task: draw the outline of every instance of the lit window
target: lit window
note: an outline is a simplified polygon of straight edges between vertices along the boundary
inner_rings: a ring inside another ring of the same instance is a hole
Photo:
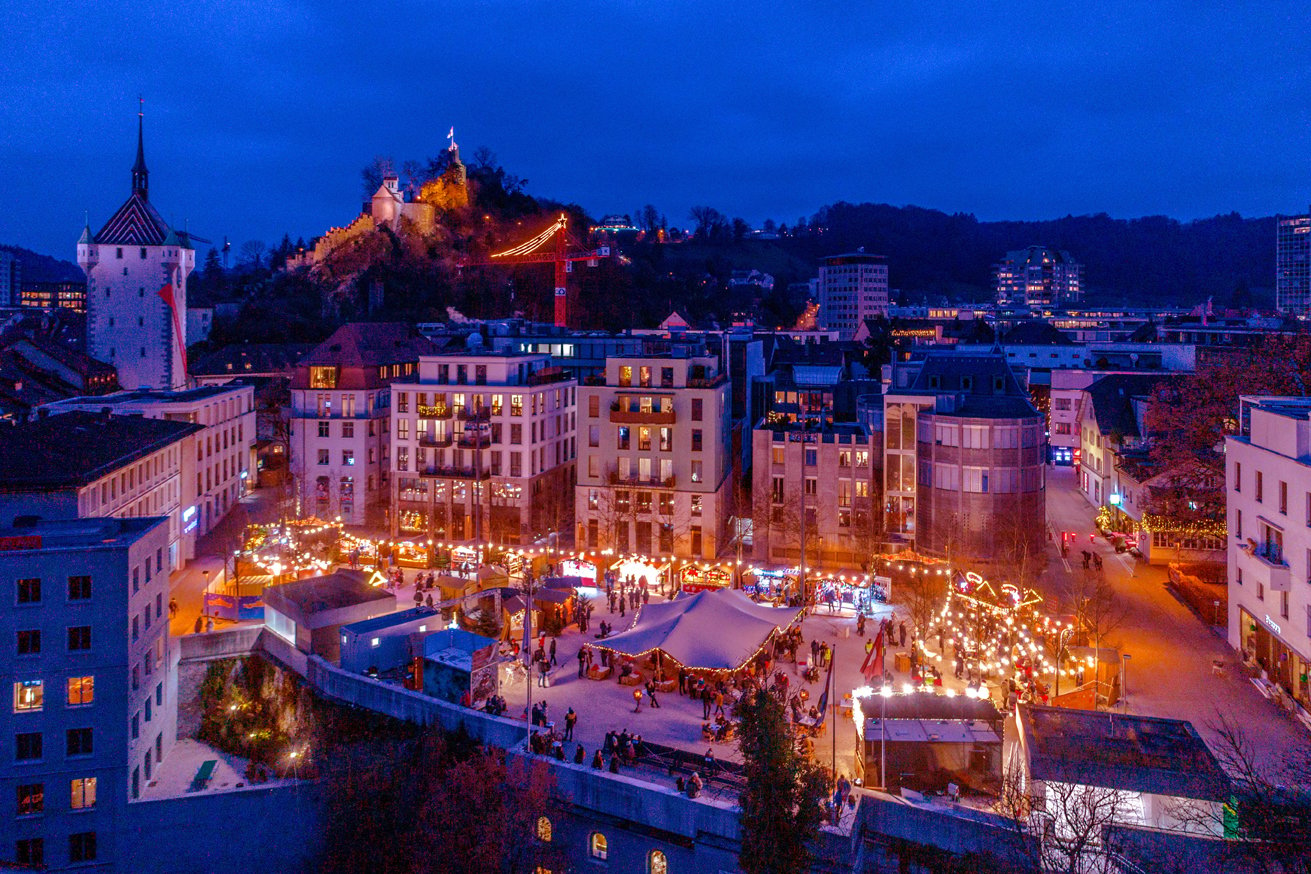
[[[606,860],[608,855],[608,843],[606,837],[602,834],[598,832],[591,834],[589,841],[589,857],[595,859],[602,860]]]
[[[26,680],[13,682],[13,704],[14,712],[29,712],[40,711],[43,706],[43,680]]]
[[[536,825],[536,836],[540,841],[548,843],[552,841],[552,823],[548,817],[542,816],[538,818]]]
[[[668,874],[668,865],[666,856],[661,850],[652,850],[648,857],[648,874]]]
[[[71,784],[71,809],[76,810],[94,809],[96,801],[96,788],[97,778],[93,777],[72,779]]]
[[[81,677],[70,677],[67,681],[67,702],[69,706],[81,706],[93,703],[94,697],[94,676],[83,676]]]
[[[375,637],[371,639],[370,645],[375,648],[380,646],[380,638]]]

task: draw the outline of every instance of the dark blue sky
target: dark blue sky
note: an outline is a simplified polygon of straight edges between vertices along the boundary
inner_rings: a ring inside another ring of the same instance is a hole
[[[789,223],[836,199],[913,204],[993,218],[1038,218],[1097,212],[1191,218],[1235,210],[1252,216],[1304,210],[1311,201],[1311,12],[1305,2],[883,3],[375,2],[328,0],[210,0],[206,2],[17,2],[0,12],[0,240],[71,258],[85,208],[96,228],[128,193],[137,93],[144,93],[152,199],[168,219],[208,238],[273,242],[285,232],[308,237],[352,218],[360,201],[359,169],[375,154],[418,159],[442,149],[451,124],[466,155],[485,144],[537,194],[576,201],[598,216],[654,203],[673,224],[685,224],[689,207],[702,202],[755,223],[770,217]]]

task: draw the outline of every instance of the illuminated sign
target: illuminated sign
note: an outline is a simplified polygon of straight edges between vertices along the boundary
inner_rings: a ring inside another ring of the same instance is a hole
[[[1264,617],[1265,622],[1277,635],[1281,633],[1281,627],[1272,620],[1267,613]]]
[[[198,525],[197,509],[194,505],[185,509],[182,514],[182,519],[184,524],[183,533],[189,533],[197,529]]]
[[[1118,493],[1113,493],[1108,496],[1109,505],[1114,506],[1120,506],[1122,502],[1122,496]]]

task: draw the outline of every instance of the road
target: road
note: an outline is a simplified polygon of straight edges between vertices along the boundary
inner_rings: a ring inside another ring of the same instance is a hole
[[[1110,634],[1107,643],[1128,654],[1126,707],[1129,713],[1189,720],[1214,750],[1216,745],[1215,721],[1222,714],[1240,721],[1261,758],[1272,766],[1288,748],[1311,748],[1311,734],[1260,694],[1241,669],[1241,661],[1224,639],[1166,589],[1166,568],[1150,566],[1125,554],[1117,555],[1112,546],[1099,536],[1089,545],[1088,534],[1094,531],[1094,509],[1077,490],[1073,468],[1049,468],[1047,487],[1047,517],[1051,529],[1078,532],[1082,538],[1063,561],[1054,545],[1050,551],[1048,570],[1039,586],[1050,600],[1081,565],[1080,552],[1085,549],[1096,552],[1103,560],[1106,576],[1126,610],[1124,622]],[[1211,665],[1214,658],[1223,661],[1223,670],[1218,676]]]

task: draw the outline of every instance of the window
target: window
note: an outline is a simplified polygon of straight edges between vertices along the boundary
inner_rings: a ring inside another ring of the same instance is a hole
[[[13,685],[13,708],[15,713],[40,711],[43,706],[43,680],[36,680],[15,681]]]
[[[317,426],[317,434],[319,438],[326,438],[330,437],[330,423],[327,421],[318,421]]]
[[[68,677],[67,684],[67,706],[82,706],[91,704],[94,700],[94,676]]]
[[[96,801],[96,788],[97,778],[93,777],[74,778],[70,783],[71,795],[71,810],[85,810],[94,808]]]
[[[549,818],[545,816],[540,816],[536,823],[535,832],[537,839],[545,843],[551,842],[553,833],[552,824]]]
[[[1255,498],[1258,503],[1263,502],[1263,473],[1257,470],[1255,478]]]
[[[510,395],[510,400],[511,416],[522,416],[524,408],[523,395],[519,394]]]
[[[703,445],[703,433],[701,429],[692,429],[692,452],[702,451]]]
[[[22,816],[38,814],[44,811],[44,798],[43,783],[21,784],[17,786],[17,815]]]
[[[354,422],[346,421],[341,423],[341,437],[344,438],[350,439],[354,437]]]
[[[17,604],[35,604],[41,602],[41,582],[39,578],[26,578],[17,580]],[[1311,510],[1311,494],[1308,494],[1308,506]]]
[[[17,653],[19,656],[40,654],[41,649],[40,629],[33,629],[31,630],[19,630],[17,633]]]
[[[632,367],[628,365],[623,365],[619,367],[619,385],[622,387],[630,387],[632,383]]]
[[[589,426],[588,443],[589,447],[599,447],[600,437],[600,426],[596,425]]]
[[[1290,593],[1287,591],[1280,591],[1280,614],[1283,619],[1288,619],[1290,616]]]
[[[16,842],[15,859],[17,863],[38,867],[44,867],[44,838],[38,837],[34,838],[20,839]]]
[[[813,467],[817,465],[817,449],[807,448],[804,451],[804,466]]]
[[[317,462],[320,465],[330,465],[330,450],[325,448],[319,448]]]
[[[668,874],[668,865],[666,856],[661,850],[652,850],[648,857],[648,874]]]
[[[93,754],[93,728],[77,728],[66,730],[66,755],[70,757],[88,755]]]
[[[342,462],[343,466],[354,466],[355,460],[353,450],[342,450]]]
[[[703,463],[699,460],[695,460],[691,462],[691,481],[697,483],[703,482]]]
[[[96,832],[84,832],[69,834],[69,861],[74,863],[79,862],[91,861],[96,859]]]
[[[1286,482],[1280,480],[1278,493],[1279,509],[1280,514],[1287,515],[1288,509],[1288,488]]]
[[[77,575],[68,577],[68,598],[70,601],[81,600],[88,600],[91,596],[91,577],[87,575]]]
[[[691,401],[691,419],[694,421],[701,421],[703,418],[703,400],[698,398]]]
[[[617,432],[617,448],[621,450],[628,450],[630,447],[630,429],[626,426],[620,426]]]
[[[599,407],[600,399],[598,395],[591,395],[588,399],[588,416],[594,418],[599,417]]]
[[[817,495],[817,478],[811,477],[807,477],[804,481],[804,492],[806,496],[813,497]]]
[[[598,832],[591,834],[589,838],[589,857],[595,859],[603,861],[607,859],[608,853],[608,843],[606,837],[602,834]]]
[[[771,495],[772,503],[781,505],[784,501],[784,484],[785,482],[783,477],[773,477],[771,485]]]
[[[409,403],[409,394],[405,392],[401,392],[397,394],[397,400],[396,409],[398,413],[404,414],[408,413]]]
[[[29,732],[15,734],[15,758],[19,761],[26,761],[41,760],[43,753],[42,733],[38,732]]]

